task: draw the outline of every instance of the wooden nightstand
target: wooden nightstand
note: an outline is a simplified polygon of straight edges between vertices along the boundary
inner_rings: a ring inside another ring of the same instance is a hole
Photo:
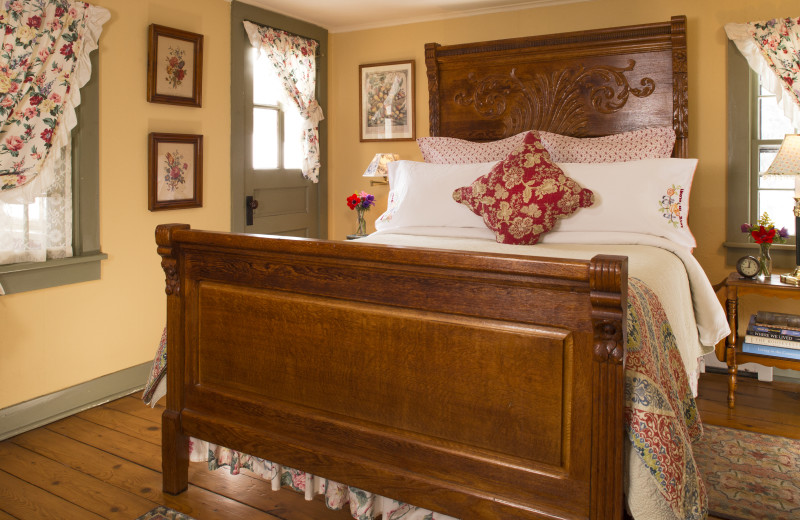
[[[731,273],[728,278],[719,284],[717,288],[726,287],[726,306],[728,322],[732,333],[725,340],[725,359],[728,369],[728,404],[730,408],[734,408],[737,371],[738,364],[748,362],[785,369],[800,370],[800,360],[796,360],[749,353],[743,353],[741,348],[744,338],[738,336],[738,308],[739,296],[747,294],[800,299],[800,287],[781,283],[779,275],[772,275],[770,279],[763,280],[742,278],[738,273]]]

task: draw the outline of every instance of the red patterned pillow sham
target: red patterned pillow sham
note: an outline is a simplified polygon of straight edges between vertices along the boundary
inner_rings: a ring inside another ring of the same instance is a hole
[[[593,191],[583,188],[552,162],[543,144],[536,134],[531,132],[526,134],[522,145],[500,162],[487,174],[478,178],[470,185],[456,189],[453,193],[454,200],[466,206],[482,217],[485,223],[495,234],[497,242],[513,244],[536,244],[541,236],[555,226],[556,220],[570,215],[582,207],[590,207],[593,203]]]

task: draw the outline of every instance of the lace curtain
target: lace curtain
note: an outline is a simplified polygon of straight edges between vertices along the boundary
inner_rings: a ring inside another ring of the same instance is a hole
[[[244,26],[252,46],[268,57],[275,68],[285,88],[287,97],[296,104],[304,121],[302,137],[303,157],[302,174],[313,182],[318,182],[320,164],[318,130],[319,122],[324,119],[322,110],[315,98],[316,78],[316,62],[315,58],[318,42],[272,28],[261,26],[245,21]]]
[[[775,95],[785,114],[792,122],[795,127],[800,127],[800,18],[791,17],[780,19],[740,24],[729,23],[724,26],[727,34],[747,60],[750,67],[760,75],[764,87]]]
[[[106,9],[73,0],[15,0],[0,10],[0,27],[2,31],[2,45],[0,49],[0,263],[25,262],[72,256],[71,130],[76,123],[75,107],[80,104],[80,89],[91,76],[89,53],[97,47],[97,40],[104,24],[111,16]]]

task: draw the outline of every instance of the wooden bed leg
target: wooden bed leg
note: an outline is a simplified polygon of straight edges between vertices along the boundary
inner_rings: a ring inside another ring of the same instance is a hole
[[[185,375],[183,363],[170,361],[184,359],[183,312],[180,278],[181,267],[178,263],[178,254],[173,249],[173,232],[180,230],[187,230],[190,226],[183,224],[167,224],[158,226],[155,233],[158,253],[162,258],[161,264],[166,276],[165,283],[165,292],[167,296],[167,351],[169,359],[167,366],[167,400],[166,409],[162,415],[162,472],[163,492],[177,495],[188,488],[189,439],[183,432],[180,413],[184,406],[184,385]]]
[[[594,329],[594,395],[592,455],[592,520],[621,520],[625,515],[623,482],[624,440],[624,387],[625,383],[624,360],[627,305],[627,258],[607,255],[598,255],[593,258],[590,265],[590,296],[592,304],[592,318]]]
[[[180,418],[179,413],[169,410],[164,410],[162,417],[162,457],[163,491],[172,494],[178,494],[186,490],[188,486],[188,471],[189,455],[188,438],[181,433]]]

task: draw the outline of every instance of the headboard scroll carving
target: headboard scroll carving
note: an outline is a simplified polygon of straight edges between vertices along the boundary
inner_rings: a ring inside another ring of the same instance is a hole
[[[505,138],[530,128],[579,137],[595,137],[655,126],[673,126],[676,132],[675,156],[688,157],[688,87],[686,53],[686,20],[684,16],[676,16],[667,22],[554,35],[539,36],[447,46],[431,43],[425,46],[430,115],[430,134],[473,140],[491,140]]]
[[[521,78],[514,67],[507,76],[492,75],[481,77],[476,73],[470,73],[468,77],[469,84],[466,89],[455,92],[453,102],[463,106],[472,105],[477,113],[484,118],[502,121],[505,128],[504,133],[511,135],[531,128],[568,135],[585,136],[588,123],[587,111],[592,110],[604,114],[610,114],[623,108],[631,95],[642,98],[651,95],[656,87],[654,80],[646,77],[640,79],[641,88],[631,86],[626,73],[634,70],[636,62],[631,58],[626,66],[600,65],[588,68],[583,66],[556,70],[551,73],[537,73]],[[471,134],[472,139],[487,139],[491,137],[476,132]]]

